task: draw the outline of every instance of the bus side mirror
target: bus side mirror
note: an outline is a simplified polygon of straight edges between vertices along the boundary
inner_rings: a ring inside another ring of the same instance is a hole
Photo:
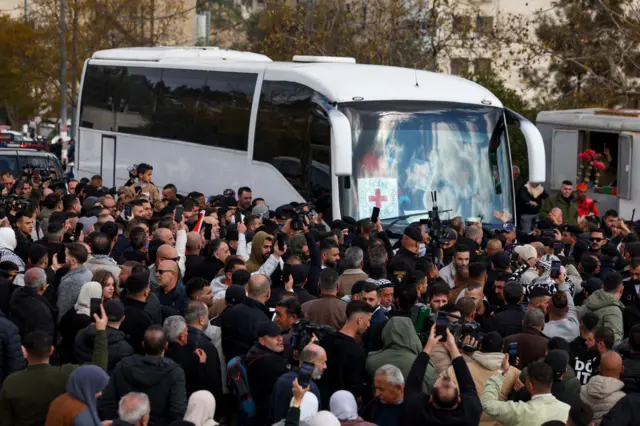
[[[529,170],[529,182],[544,183],[546,180],[546,164],[545,149],[543,139],[539,131],[534,124],[519,114],[506,108],[507,125],[512,125],[519,128],[525,137],[528,152]]]
[[[352,176],[352,149],[351,126],[347,117],[341,112],[336,109],[331,109],[328,114],[331,127],[331,160],[333,173],[337,176]]]

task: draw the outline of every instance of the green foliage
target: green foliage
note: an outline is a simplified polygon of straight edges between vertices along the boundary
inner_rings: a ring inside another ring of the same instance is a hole
[[[535,123],[538,110],[533,109],[529,103],[514,90],[506,86],[504,80],[495,74],[490,72],[490,74],[470,75],[466,77],[481,85],[490,91],[501,100],[505,108],[515,111],[524,116],[531,121]],[[517,129],[510,126],[508,130],[512,161],[513,165],[519,166],[524,179],[528,179],[528,157],[525,136]]]

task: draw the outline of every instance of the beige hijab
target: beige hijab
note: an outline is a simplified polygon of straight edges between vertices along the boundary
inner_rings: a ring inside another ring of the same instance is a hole
[[[538,198],[544,191],[544,189],[542,185],[540,185],[539,183],[537,187],[533,187],[530,182],[526,182],[525,186],[530,195],[534,198]]]
[[[214,414],[215,416],[216,402],[214,397],[209,391],[201,390],[194,393],[190,396],[184,420],[194,423],[195,426],[216,426],[219,424],[213,420]]]

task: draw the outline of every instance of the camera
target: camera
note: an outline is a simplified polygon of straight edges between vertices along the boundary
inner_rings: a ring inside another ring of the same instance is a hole
[[[28,200],[26,200],[14,194],[13,194],[0,198],[0,218],[4,218],[11,212],[24,212],[30,209],[31,206]]]
[[[290,341],[292,349],[295,351],[302,351],[313,339],[313,334],[319,340],[334,331],[331,327],[322,325],[315,324],[303,319],[292,326],[292,333]]]
[[[300,204],[293,209],[293,213],[292,217],[291,228],[296,231],[300,231],[304,229],[307,223],[305,217],[311,218],[313,215],[313,206],[308,203]],[[306,207],[310,208],[308,212],[303,209]]]

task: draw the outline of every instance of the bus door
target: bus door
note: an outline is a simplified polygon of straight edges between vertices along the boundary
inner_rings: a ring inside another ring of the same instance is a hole
[[[103,179],[103,185],[107,187],[113,187],[116,183],[116,151],[117,141],[116,136],[110,135],[102,135],[101,147],[101,151],[100,174]]]

